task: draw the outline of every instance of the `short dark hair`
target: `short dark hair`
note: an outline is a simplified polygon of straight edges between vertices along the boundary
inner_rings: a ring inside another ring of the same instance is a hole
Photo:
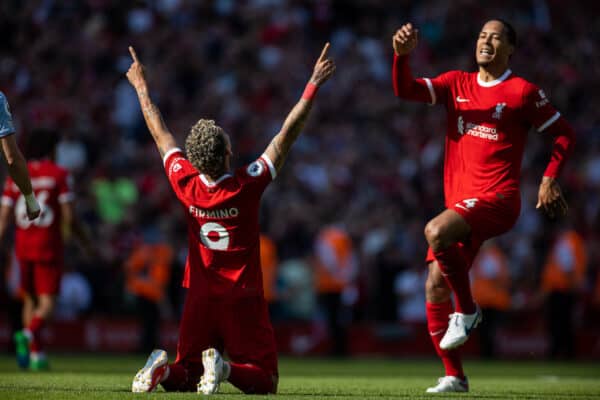
[[[506,34],[508,41],[512,46],[516,47],[517,45],[517,34],[512,24],[505,20],[501,18],[496,19],[496,20],[502,23],[504,27],[504,30]]]
[[[28,137],[25,148],[25,153],[28,159],[40,159],[53,156],[54,152],[59,141],[59,134],[55,129],[47,128],[35,128]]]
[[[186,154],[189,160],[196,169],[214,179],[217,179],[225,173],[225,158],[227,150],[227,144],[224,131],[221,127],[217,126],[213,120],[200,119],[191,129],[190,133],[187,137],[185,143]]]

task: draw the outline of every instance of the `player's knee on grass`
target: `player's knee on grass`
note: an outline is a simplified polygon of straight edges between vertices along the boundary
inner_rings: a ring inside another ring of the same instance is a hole
[[[169,364],[169,370],[170,370],[168,378],[160,384],[166,392],[197,392],[197,385],[203,372],[202,363],[193,363],[178,362]]]
[[[439,303],[444,302],[449,300],[451,295],[451,291],[446,282],[436,261],[429,263],[429,270],[425,286],[426,296],[426,300],[431,303]]]
[[[261,385],[259,384],[253,387],[252,390],[247,391],[243,390],[245,394],[276,394],[278,387],[278,380],[279,380],[277,375],[270,375],[271,385],[266,384]],[[268,383],[265,380],[264,383]]]

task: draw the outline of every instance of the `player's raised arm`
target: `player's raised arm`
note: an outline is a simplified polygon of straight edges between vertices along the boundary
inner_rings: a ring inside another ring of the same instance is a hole
[[[418,29],[414,28],[411,23],[407,23],[397,30],[392,39],[392,44],[394,51],[394,55],[392,77],[394,92],[396,96],[404,99],[416,101],[436,103],[431,93],[432,87],[428,87],[428,83],[423,79],[414,79],[408,61],[408,56],[414,49],[418,42]]]
[[[301,98],[288,115],[280,131],[273,139],[265,151],[265,153],[273,163],[277,171],[280,170],[291,147],[301,131],[305,123],[311,109],[314,98],[319,87],[329,79],[335,70],[335,62],[327,57],[330,44],[326,43],[319,58],[316,63],[311,77]]]
[[[168,130],[164,122],[159,109],[150,99],[148,85],[145,76],[144,66],[139,61],[135,50],[130,45],[129,50],[133,60],[132,64],[126,74],[129,81],[136,91],[144,117],[147,126],[154,139],[160,153],[161,157],[169,150],[176,147],[176,142],[173,136]]]

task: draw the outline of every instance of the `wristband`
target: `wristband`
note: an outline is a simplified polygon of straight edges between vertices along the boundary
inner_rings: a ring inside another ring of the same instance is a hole
[[[29,210],[34,212],[40,210],[40,207],[38,202],[35,196],[32,191],[32,193],[25,195],[24,196],[27,208]]]
[[[304,91],[302,95],[302,99],[309,100],[313,100],[318,90],[318,86],[316,85],[311,82],[308,82],[306,86]]]

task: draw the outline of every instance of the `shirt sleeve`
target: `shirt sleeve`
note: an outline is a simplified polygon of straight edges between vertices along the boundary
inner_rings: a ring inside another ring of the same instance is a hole
[[[0,91],[0,138],[13,134],[15,131],[9,106],[8,102],[4,94]]]
[[[394,55],[393,70],[392,72],[394,91],[397,97],[415,101],[428,102],[431,104],[445,104],[449,90],[453,81],[458,73],[458,71],[450,71],[433,78],[422,78],[414,79],[408,61],[408,56],[400,56]]]
[[[430,92],[426,83],[423,79],[414,79],[408,61],[408,56],[399,56],[394,53],[394,58],[392,72],[392,80],[394,92],[397,97],[413,101],[426,102],[431,102]]]
[[[199,174],[190,161],[185,158],[181,148],[173,148],[163,155],[163,159],[164,167],[169,181],[178,199],[186,205],[189,205],[194,192],[195,184],[196,186],[199,180],[195,179]]]
[[[264,154],[256,160],[245,167],[242,172],[244,176],[244,181],[248,184],[252,185],[260,194],[264,191],[270,182],[271,182],[276,178],[277,172],[270,158],[265,154]]]
[[[451,91],[452,86],[458,75],[460,71],[450,71],[445,73],[441,74],[434,78],[421,78],[427,86],[430,94],[431,100],[431,104],[446,104]]]
[[[523,92],[523,105],[524,115],[527,121],[539,132],[543,132],[558,120],[561,115],[553,106],[550,102],[544,91],[535,85],[528,82],[525,86]]]

